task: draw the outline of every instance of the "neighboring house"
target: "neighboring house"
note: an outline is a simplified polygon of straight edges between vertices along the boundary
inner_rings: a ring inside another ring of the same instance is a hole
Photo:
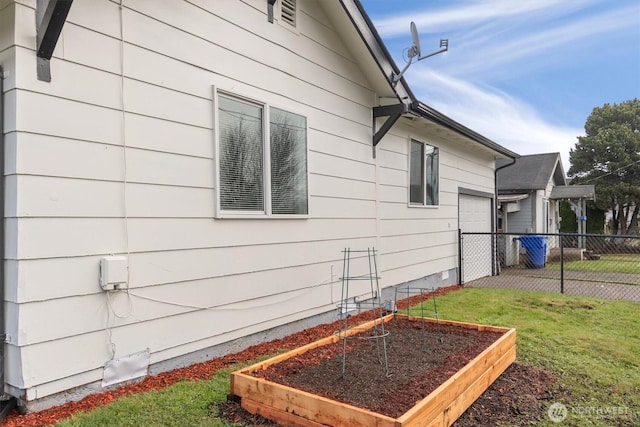
[[[500,262],[504,266],[519,264],[521,260],[517,234],[524,233],[554,234],[560,231],[559,203],[565,199],[571,204],[578,218],[578,233],[586,234],[586,200],[595,200],[595,190],[593,185],[567,185],[564,171],[559,153],[543,153],[545,154],[525,155],[514,160],[504,159],[496,159],[498,198],[498,231],[510,233],[499,241],[498,250]],[[560,239],[544,239],[547,250],[559,246]],[[585,248],[585,239],[579,239],[579,247]],[[539,265],[543,265],[541,257]]]
[[[335,317],[341,293],[342,249],[376,247],[382,287],[388,291],[398,284],[435,287],[458,282],[458,231],[493,231],[496,158],[514,159],[517,155],[416,100],[404,79],[392,85],[397,68],[358,0],[189,0],[80,0],[70,1],[2,0],[0,4],[0,54],[4,160],[4,273],[1,287],[5,302],[4,389],[33,410],[102,390],[103,386],[207,359]],[[366,296],[368,284],[351,290]]]
[[[508,233],[557,233],[559,229],[559,200],[552,198],[552,191],[559,186],[566,186],[566,178],[559,153],[543,153],[545,154],[524,155],[515,160],[501,159],[496,160],[498,197],[498,230]]]

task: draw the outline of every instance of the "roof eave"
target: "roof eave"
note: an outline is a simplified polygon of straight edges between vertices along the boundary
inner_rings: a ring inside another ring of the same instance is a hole
[[[416,102],[415,96],[403,78],[394,86],[392,80],[392,76],[401,72],[393,60],[383,41],[373,23],[366,12],[360,0],[339,0],[342,6],[365,43],[368,49],[381,71],[388,85],[394,92],[400,102],[407,103],[412,103]]]
[[[514,159],[519,158],[520,155],[500,145],[443,114],[431,107],[419,101],[414,101],[411,106],[411,110],[417,115],[434,122],[458,133],[506,157]]]

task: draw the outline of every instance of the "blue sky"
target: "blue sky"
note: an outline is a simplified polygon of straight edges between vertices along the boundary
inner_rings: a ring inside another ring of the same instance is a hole
[[[417,98],[455,120],[519,154],[560,152],[567,173],[569,166],[569,150],[575,146],[578,135],[584,135],[584,123],[594,107],[640,98],[640,0],[361,0],[366,10],[400,69],[405,66],[406,50],[412,45],[410,22],[415,22],[420,35],[422,55],[438,50],[441,37],[449,40],[449,51],[412,64],[404,76]]]

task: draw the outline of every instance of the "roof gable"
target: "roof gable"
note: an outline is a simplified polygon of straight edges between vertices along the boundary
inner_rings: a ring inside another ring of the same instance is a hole
[[[533,190],[541,190],[546,188],[550,180],[553,180],[554,185],[566,185],[566,181],[559,153],[542,153],[544,154],[527,155],[519,157],[513,165],[508,159],[498,159],[496,163],[498,183],[498,190],[510,191]]]

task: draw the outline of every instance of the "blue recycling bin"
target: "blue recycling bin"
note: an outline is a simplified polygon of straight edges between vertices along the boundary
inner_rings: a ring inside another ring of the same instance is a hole
[[[546,236],[534,235],[526,235],[519,238],[522,246],[526,249],[527,259],[527,266],[530,268],[544,268],[546,264],[547,243]]]

